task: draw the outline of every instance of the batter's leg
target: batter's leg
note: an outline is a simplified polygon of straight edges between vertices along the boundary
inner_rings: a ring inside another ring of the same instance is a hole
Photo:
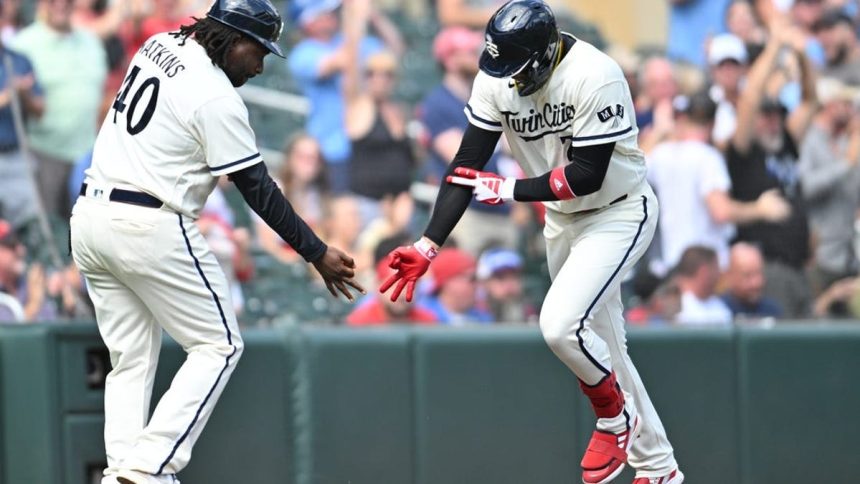
[[[637,477],[653,477],[666,476],[677,467],[672,448],[662,423],[650,399],[636,368],[627,352],[626,336],[620,290],[616,290],[607,300],[602,309],[596,314],[593,324],[594,330],[608,346],[614,371],[625,394],[636,408],[642,423],[641,436],[631,444],[628,461],[637,471]]]
[[[623,275],[632,268],[648,246],[654,233],[656,204],[644,196],[583,220],[575,220],[567,231],[547,240],[549,266],[553,280],[541,310],[540,325],[545,340],[554,353],[588,386],[595,386],[611,374],[612,364],[607,343],[593,331],[592,321],[608,300],[618,290]]]
[[[174,213],[161,229],[161,237],[172,250],[164,251],[155,267],[132,278],[135,291],[152,311],[158,322],[186,351],[188,357],[172,380],[170,387],[158,403],[152,417],[140,436],[130,456],[122,463],[122,467],[158,475],[176,474],[187,465],[192,451],[243,351],[243,344],[232,308],[227,280],[194,221]]]
[[[616,297],[622,279],[646,250],[654,233],[656,205],[648,196],[642,195],[611,209],[585,217],[570,217],[569,224],[558,236],[547,238],[550,267],[554,277],[541,312],[540,324],[545,340],[552,350],[578,377],[584,394],[588,397],[598,419],[597,426],[582,461],[584,483],[607,484],[620,473],[628,459],[627,451],[640,432],[641,421],[632,402],[625,398],[614,371],[609,345],[593,328],[595,317],[612,297]]]

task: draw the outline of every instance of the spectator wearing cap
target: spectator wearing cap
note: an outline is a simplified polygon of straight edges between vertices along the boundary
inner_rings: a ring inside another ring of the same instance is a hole
[[[854,223],[860,203],[860,114],[855,107],[855,102],[860,101],[860,89],[847,86],[835,78],[819,78],[817,85],[821,107],[801,145],[799,171],[805,199],[807,203],[810,226],[817,242],[814,255],[813,288],[816,295],[837,280],[856,275],[858,268],[858,262],[852,245],[855,236]]]
[[[439,322],[446,325],[457,326],[469,323],[481,323],[486,324],[492,322],[492,316],[477,307],[476,261],[470,254],[461,249],[455,248],[445,248],[440,250],[430,269],[432,277],[432,287],[430,291],[430,295],[423,300],[423,305],[433,312]]]
[[[676,127],[673,139],[659,144],[647,157],[648,169],[647,176],[657,195],[661,209],[660,223],[662,264],[653,267],[661,276],[678,263],[687,248],[696,245],[707,246],[716,252],[721,269],[728,265],[729,242],[734,233],[734,224],[745,224],[761,220],[776,221],[783,220],[790,210],[786,201],[774,190],[765,191],[752,201],[742,202],[730,198],[731,183],[722,154],[708,143],[716,107],[706,92],[700,92],[691,97],[681,96],[675,100]]]
[[[765,258],[766,294],[778,302],[784,309],[787,317],[802,317],[808,314],[811,301],[810,289],[805,274],[805,266],[811,254],[806,206],[800,183],[798,143],[805,136],[817,104],[814,72],[804,52],[805,40],[790,29],[780,28],[774,30],[763,52],[752,65],[739,101],[737,128],[730,142],[726,157],[732,185],[731,196],[739,201],[755,201],[767,190],[778,189],[791,206],[791,216],[780,223],[758,222],[738,227],[737,240],[753,243],[761,248]],[[787,47],[800,66],[801,103],[789,116],[779,103],[763,95],[769,75],[778,67],[783,47]]]
[[[731,249],[729,266],[724,276],[726,288],[721,297],[722,301],[729,307],[735,320],[745,320],[761,318],[780,318],[783,313],[782,308],[773,300],[765,296],[763,292],[765,284],[764,265],[764,260],[760,250],[751,244],[740,242],[733,245]]]
[[[32,65],[27,57],[9,48],[0,40],[0,216],[6,219],[16,230],[37,216],[37,194],[31,178],[29,166],[21,151],[13,110],[13,95],[19,101],[22,117],[37,118],[42,115],[45,106],[41,87],[36,79]],[[6,68],[11,65],[11,72]]]
[[[350,326],[366,326],[401,323],[425,325],[436,324],[437,320],[436,314],[416,303],[407,302],[404,297],[393,303],[388,296],[376,290],[375,294],[370,300],[356,306],[346,318],[346,324]],[[381,284],[391,276],[395,271],[389,267],[390,259],[387,255],[376,264],[376,276],[377,284]]]
[[[489,248],[482,253],[478,260],[476,275],[480,284],[481,294],[481,306],[491,314],[495,322],[502,323],[517,323],[536,322],[537,312],[525,299],[522,275],[523,261],[521,256],[512,250],[504,248]]]
[[[287,60],[289,71],[311,103],[305,130],[319,142],[328,167],[330,189],[338,194],[348,190],[348,163],[351,147],[344,126],[344,102],[342,88],[342,73],[347,63],[347,54],[338,11],[342,0],[300,0],[291,3],[289,12],[292,22],[301,29],[303,39],[294,46]],[[390,22],[384,22],[381,13],[370,17],[371,24],[384,39],[385,43],[372,36],[365,36],[358,48],[359,55],[363,62],[368,56],[381,50],[384,46],[396,53],[402,52],[403,48],[398,35],[392,35]]]
[[[860,86],[860,45],[854,23],[850,17],[841,10],[835,9],[826,12],[814,27],[815,33],[825,52],[826,64],[821,71],[824,76],[835,78],[849,85]]]
[[[90,151],[95,140],[108,65],[106,52],[99,38],[90,32],[71,26],[73,0],[42,0],[38,3],[44,16],[17,34],[12,47],[29,58],[44,93],[45,109],[41,117],[29,119],[29,144],[38,161],[37,174],[38,189],[47,213],[67,219],[71,212],[71,205],[65,188],[75,162]]]
[[[708,61],[713,84],[710,89],[710,96],[717,104],[712,137],[714,143],[720,150],[724,151],[736,128],[736,108],[741,89],[742,81],[746,73],[748,62],[747,50],[742,40],[733,34],[723,34],[713,38],[710,42],[708,48]]]
[[[483,35],[463,27],[448,27],[439,32],[434,40],[433,49],[434,56],[444,72],[441,84],[432,89],[420,103],[419,118],[425,130],[428,156],[423,177],[426,182],[437,186],[441,183],[447,167],[454,159],[468,124],[463,109],[469,99],[473,82],[478,72],[478,60],[483,44]],[[490,206],[473,200],[464,215],[462,223],[457,224],[452,234],[462,248],[476,255],[491,239],[500,239],[505,246],[513,246],[517,239],[517,226],[509,221],[512,208],[506,204]],[[518,176],[517,163],[498,149],[487,164],[486,170],[501,173],[505,176]]]
[[[56,307],[47,295],[47,284],[44,270],[40,264],[33,264],[28,268],[25,262],[25,249],[16,237],[10,224],[4,220],[0,220],[0,322],[29,322],[38,320],[53,319],[57,317]]]
[[[732,313],[726,305],[716,294],[716,289],[720,274],[716,254],[712,249],[702,246],[692,246],[685,250],[676,269],[677,282],[681,292],[681,309],[677,316],[677,323],[686,325],[729,324],[732,320]]]

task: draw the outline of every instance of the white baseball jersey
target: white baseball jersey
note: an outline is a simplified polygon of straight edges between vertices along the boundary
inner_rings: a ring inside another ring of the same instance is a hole
[[[566,213],[602,207],[637,188],[645,179],[646,169],[644,156],[637,144],[638,133],[630,91],[622,71],[615,61],[588,43],[577,39],[545,85],[532,95],[523,97],[518,94],[512,79],[494,78],[482,72],[476,77],[471,97],[464,111],[472,124],[483,129],[504,132],[515,158],[529,177],[539,176],[571,162],[567,154],[577,147],[617,142],[601,189],[594,193],[565,201],[544,202],[549,209]]]
[[[192,39],[183,42],[167,33],[161,33],[150,38],[132,58],[127,75],[98,135],[95,145],[92,167],[86,171],[87,181],[144,192],[155,196],[172,209],[196,219],[216,183],[217,176],[232,173],[260,162],[262,158],[256,146],[255,135],[249,124],[247,108],[223,71],[212,63],[202,46]]]

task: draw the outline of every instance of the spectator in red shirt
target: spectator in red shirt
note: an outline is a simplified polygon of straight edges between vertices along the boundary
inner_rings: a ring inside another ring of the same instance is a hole
[[[367,326],[396,323],[417,324],[423,325],[436,324],[436,316],[428,310],[415,304],[407,302],[403,299],[393,302],[385,295],[377,291],[372,299],[363,304],[359,304],[345,319],[348,326]],[[385,257],[376,264],[377,284],[381,284],[395,271],[389,268],[390,257]]]

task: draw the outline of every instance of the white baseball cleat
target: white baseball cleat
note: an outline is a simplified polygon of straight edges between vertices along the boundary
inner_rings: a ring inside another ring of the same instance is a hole
[[[639,477],[635,478],[632,484],[682,484],[684,480],[684,474],[678,469],[676,469],[667,475],[658,477]]]

